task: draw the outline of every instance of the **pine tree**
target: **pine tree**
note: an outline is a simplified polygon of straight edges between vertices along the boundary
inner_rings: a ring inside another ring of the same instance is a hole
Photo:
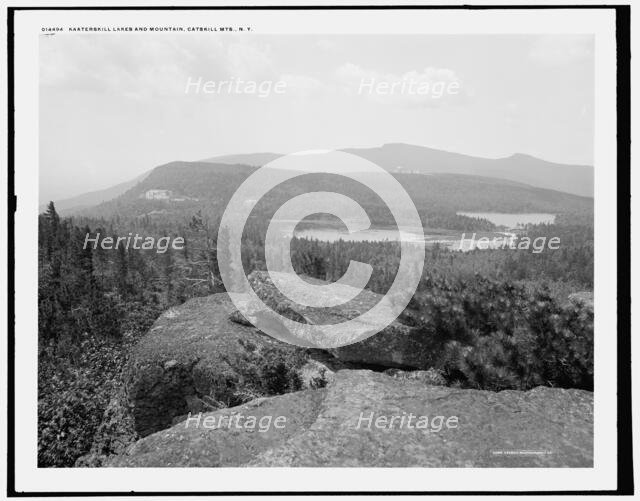
[[[59,233],[60,219],[55,208],[54,202],[50,201],[48,205],[47,210],[44,215],[46,222],[46,233],[45,237],[46,241],[47,258],[50,260],[57,245]]]

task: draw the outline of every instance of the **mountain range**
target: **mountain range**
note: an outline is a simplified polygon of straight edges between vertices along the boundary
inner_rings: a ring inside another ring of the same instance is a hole
[[[340,150],[365,158],[391,172],[418,173],[425,174],[438,173],[463,174],[499,178],[523,183],[533,186],[589,197],[593,197],[593,167],[586,165],[573,165],[550,162],[526,154],[515,154],[508,157],[495,159],[470,156],[426,147],[400,143],[392,143],[372,148],[352,148]],[[220,156],[204,159],[203,162],[233,164],[244,164],[259,167],[284,155],[275,153],[257,153]]]
[[[540,188],[585,197],[593,197],[593,166],[559,164],[546,161],[528,155],[518,154],[503,158],[493,159],[476,157],[419,146],[399,143],[394,143],[372,148],[352,148],[342,150],[357,155],[373,162],[396,175],[445,174],[452,174],[476,177],[476,181],[480,178],[492,178],[495,184],[504,185],[510,181],[512,187],[519,185],[523,188]],[[165,169],[167,165],[180,166],[203,166],[207,164],[222,166],[238,165],[237,169],[244,172],[247,167],[260,167],[284,155],[276,153],[257,153],[219,156],[205,159],[200,162],[173,162],[148,171],[132,180],[105,189],[87,193],[71,198],[55,201],[57,209],[66,213],[73,213],[118,198],[146,180],[158,169]],[[153,186],[156,188],[173,189],[169,186]],[[182,190],[177,190],[184,195],[190,195]],[[232,172],[223,168],[221,172]],[[199,167],[201,173],[207,171]],[[486,188],[486,180],[482,183]]]

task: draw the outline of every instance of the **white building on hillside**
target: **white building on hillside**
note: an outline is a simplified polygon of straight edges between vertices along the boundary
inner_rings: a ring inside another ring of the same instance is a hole
[[[171,190],[156,189],[152,189],[145,192],[145,198],[149,200],[169,200],[172,194]]]

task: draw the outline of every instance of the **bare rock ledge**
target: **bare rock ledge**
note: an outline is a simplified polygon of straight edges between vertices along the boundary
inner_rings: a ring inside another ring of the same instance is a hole
[[[247,389],[247,381],[255,377],[255,371],[276,357],[302,353],[303,349],[277,341],[254,328],[233,322],[228,318],[234,307],[226,294],[216,294],[209,296],[192,299],[180,306],[167,311],[159,317],[150,330],[134,348],[124,374],[124,382],[127,403],[138,435],[145,436],[171,426],[175,418],[186,414],[225,406],[239,390]]]
[[[150,435],[131,445],[124,454],[112,458],[107,467],[226,467],[241,466],[394,467],[593,467],[593,394],[587,391],[541,387],[525,392],[511,390],[499,392],[459,389],[426,385],[423,381],[397,378],[366,370],[339,370],[326,388],[296,392],[279,396],[258,399],[243,405],[202,414],[199,423],[210,416],[210,422],[223,423],[231,416],[286,417],[286,424],[280,428],[272,426],[266,431],[233,425],[210,428],[195,425],[195,420],[181,422],[168,429]],[[416,427],[421,416],[428,416],[430,423],[428,430]],[[444,416],[439,432],[434,424],[436,416]],[[406,425],[409,414],[416,416],[411,426]],[[398,416],[390,427],[389,420],[394,416]],[[387,421],[376,421],[383,415]]]

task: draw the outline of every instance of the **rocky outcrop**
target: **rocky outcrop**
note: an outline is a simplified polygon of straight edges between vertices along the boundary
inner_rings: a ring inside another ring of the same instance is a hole
[[[425,336],[423,332],[404,323],[400,320],[396,320],[380,332],[359,342],[328,350],[341,361],[368,365],[378,367],[388,367],[418,369],[428,369],[435,366],[441,353],[436,350],[433,342]],[[365,289],[354,299],[345,304],[328,308],[315,308],[302,306],[291,302],[277,289],[267,273],[253,271],[248,278],[257,295],[271,308],[278,311],[283,309],[292,310],[307,323],[316,324],[337,324],[353,319],[368,311],[380,301],[382,296]],[[322,286],[328,282],[304,276],[305,281]],[[283,314],[294,320],[299,319]],[[283,279],[287,275],[279,274]]]
[[[120,452],[127,441],[136,436],[143,437],[172,426],[190,413],[211,412],[245,403],[259,397],[293,392],[303,389],[320,389],[333,382],[339,370],[367,368],[386,372],[385,380],[443,386],[446,382],[441,373],[434,369],[441,353],[432,347],[424,333],[398,320],[379,333],[358,343],[330,350],[306,349],[284,343],[262,333],[246,318],[237,311],[226,294],[218,294],[207,297],[196,298],[164,313],[134,349],[123,375],[123,387],[117,403],[111,406],[105,421],[110,428],[103,434],[121,436],[113,443],[100,439],[90,457],[83,459],[85,465],[97,464],[107,454]],[[306,308],[295,305],[282,296],[266,274],[253,272],[250,278],[255,290],[266,303],[282,314],[300,322],[313,324],[338,323],[356,316],[369,309],[381,299],[379,295],[365,291],[347,305],[330,308]],[[127,426],[112,433],[113,423],[126,422]]]
[[[540,387],[526,392],[465,390],[427,385],[423,382],[364,370],[340,370],[325,389],[302,391],[280,396],[258,399],[241,406],[193,416],[171,428],[143,438],[128,448],[125,454],[113,458],[108,465],[120,467],[269,466],[375,467],[396,466],[447,467],[591,467],[593,463],[593,394],[586,391]],[[263,431],[255,424],[262,421]]]
[[[191,412],[209,411],[240,404],[259,396],[278,394],[306,388],[321,388],[331,379],[336,370],[347,368],[359,368],[363,365],[340,360],[323,350],[309,350],[279,341],[262,333],[237,311],[226,294],[217,294],[206,297],[196,298],[169,310],[159,317],[150,330],[135,347],[123,375],[125,408],[129,409],[135,432],[142,437],[170,426],[179,418]],[[296,321],[303,322],[308,321],[286,301],[281,301],[274,309]]]
[[[193,299],[164,313],[154,324],[147,335],[136,345],[124,373],[125,390],[136,432],[141,436],[169,427],[176,418],[191,412],[209,411],[238,404],[264,394],[275,394],[299,389],[302,383],[296,379],[297,370],[305,364],[307,357],[303,349],[277,341],[252,327],[228,320],[234,308],[226,294],[216,294],[211,296]]]

